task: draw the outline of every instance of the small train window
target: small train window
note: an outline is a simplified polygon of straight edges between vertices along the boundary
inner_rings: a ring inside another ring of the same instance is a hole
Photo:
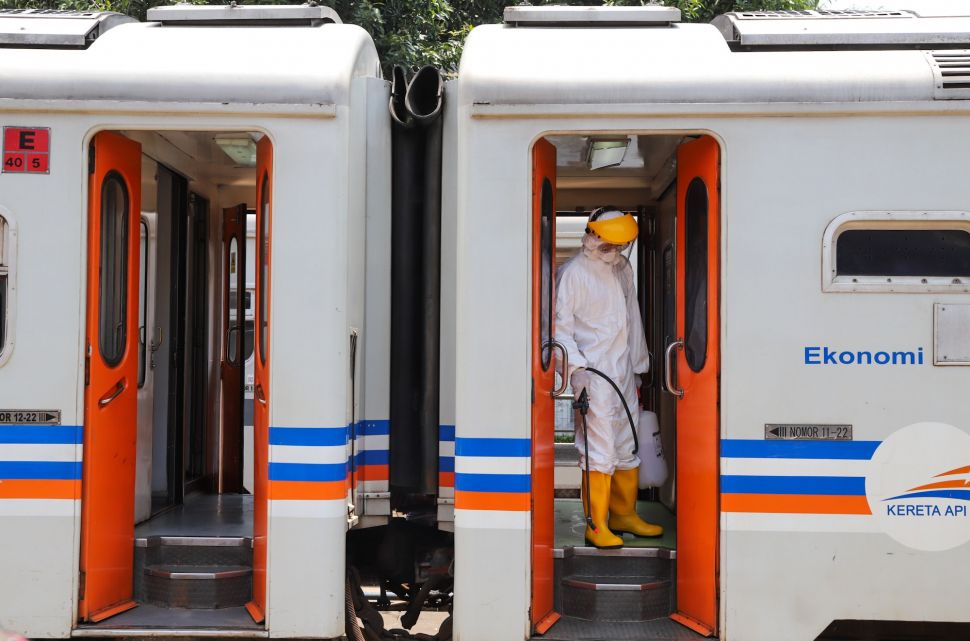
[[[689,185],[686,194],[685,215],[686,219],[685,230],[685,311],[685,355],[688,366],[695,372],[700,372],[703,368],[707,357],[708,316],[708,191],[705,182],[696,176]]]
[[[9,356],[12,336],[12,321],[14,281],[13,266],[13,260],[15,247],[13,227],[4,216],[0,214],[0,366],[6,361]]]
[[[140,223],[139,283],[139,307],[138,366],[138,389],[143,388],[146,380],[147,356],[147,322],[148,300],[148,225],[143,219]]]
[[[960,212],[854,212],[839,217],[829,225],[824,238],[823,265],[823,290],[828,291],[874,291],[907,292],[970,291],[970,213]]]
[[[548,370],[553,350],[544,348],[552,337],[551,331],[554,311],[553,296],[554,269],[555,261],[554,232],[553,189],[551,181],[547,178],[543,180],[541,195],[540,246],[541,291],[540,296],[540,343],[543,347],[541,362],[544,371]]]

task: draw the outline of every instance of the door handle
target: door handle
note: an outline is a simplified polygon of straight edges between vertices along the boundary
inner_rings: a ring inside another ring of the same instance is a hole
[[[551,392],[552,397],[555,398],[562,396],[565,392],[568,386],[568,354],[563,344],[553,339],[548,341],[543,347],[543,351],[549,349],[553,350],[558,349],[561,354],[561,369],[560,376],[561,378],[560,387]]]
[[[157,339],[153,338],[150,345],[151,352],[156,352],[160,348],[163,338],[163,331],[161,327],[155,327],[155,335],[157,335]]]
[[[261,384],[257,384],[255,388],[254,396],[258,402],[265,406],[267,403]]]
[[[665,351],[665,365],[664,378],[665,386],[668,392],[679,398],[684,397],[684,391],[680,389],[676,388],[673,378],[673,354],[676,349],[682,349],[685,344],[683,339],[678,339],[668,345]]]
[[[125,391],[126,387],[123,379],[118,381],[113,390],[101,398],[98,402],[100,407],[105,407],[118,397]]]

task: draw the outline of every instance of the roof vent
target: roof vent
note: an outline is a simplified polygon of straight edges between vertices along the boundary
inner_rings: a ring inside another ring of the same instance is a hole
[[[128,22],[136,22],[133,18],[113,12],[88,12],[64,10],[34,9],[0,9],[0,47],[15,48],[36,48],[85,49],[96,39],[115,26]]]
[[[240,26],[319,26],[325,24],[342,22],[337,13],[329,7],[313,4],[297,5],[238,5],[233,1],[230,5],[201,5],[183,4],[155,7],[148,10],[146,19],[163,25],[182,26],[217,26],[221,25]]]
[[[813,19],[826,18],[830,19],[845,18],[910,18],[915,16],[910,12],[906,11],[864,10],[768,10],[764,11],[753,11],[739,12],[735,14],[740,19]]]
[[[911,11],[826,10],[806,11],[757,11],[729,13],[716,17],[713,21],[733,51],[782,50],[807,50],[954,49],[970,48],[970,16],[944,17],[922,17]]]
[[[623,27],[646,26],[665,26],[681,21],[681,13],[679,9],[657,5],[637,6],[535,6],[522,5],[506,7],[504,11],[504,23],[510,26],[535,27]]]
[[[927,54],[934,73],[935,85],[934,98],[939,99],[970,99],[970,50],[949,50],[947,51],[931,51]]]

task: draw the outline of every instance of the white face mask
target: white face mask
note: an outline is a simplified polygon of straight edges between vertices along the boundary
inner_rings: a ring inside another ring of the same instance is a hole
[[[605,263],[611,265],[617,262],[621,254],[621,248],[618,246],[612,246],[609,250],[604,251],[601,249],[597,251],[597,257]]]

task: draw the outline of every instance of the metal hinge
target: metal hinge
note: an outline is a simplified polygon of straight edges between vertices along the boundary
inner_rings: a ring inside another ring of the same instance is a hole
[[[95,173],[95,145],[93,141],[89,144],[88,159],[89,164],[88,169],[88,173],[92,175]]]
[[[90,361],[92,353],[92,348],[90,344],[88,344],[85,356],[84,367],[84,380],[85,386],[90,385]]]
[[[81,571],[79,577],[79,600],[83,601],[85,599],[86,577],[86,573],[83,571]]]

